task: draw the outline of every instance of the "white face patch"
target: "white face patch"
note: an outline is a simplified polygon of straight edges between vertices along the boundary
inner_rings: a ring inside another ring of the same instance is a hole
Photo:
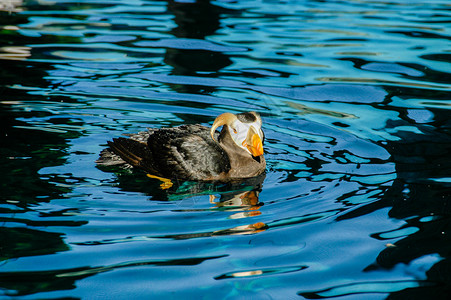
[[[245,150],[249,153],[250,153],[246,146],[245,147],[244,143],[246,140],[249,131],[251,127],[253,127],[259,136],[262,141],[263,141],[263,133],[261,129],[261,122],[257,121],[250,123],[244,123],[240,121],[237,119],[230,125],[228,125],[229,129],[229,131],[234,142],[241,148]]]

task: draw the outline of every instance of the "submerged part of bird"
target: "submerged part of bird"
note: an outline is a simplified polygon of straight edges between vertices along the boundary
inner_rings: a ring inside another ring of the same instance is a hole
[[[108,141],[109,148],[103,150],[96,164],[106,166],[118,165],[138,168],[143,170],[152,176],[170,179],[202,181],[228,181],[254,177],[265,172],[266,164],[263,154],[263,147],[264,135],[262,129],[262,121],[260,116],[256,111],[236,114],[224,113],[218,116],[210,128],[198,124],[194,125],[184,125],[172,128],[150,129],[146,132],[128,135],[128,138],[122,137]],[[218,133],[216,129],[222,126],[222,130]]]

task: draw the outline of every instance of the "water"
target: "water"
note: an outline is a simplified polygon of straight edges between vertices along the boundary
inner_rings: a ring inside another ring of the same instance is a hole
[[[2,1],[0,16],[0,137],[1,165],[0,294],[2,299],[132,299],[171,299],[192,298],[215,299],[303,299],[325,298],[350,299],[446,299],[451,291],[450,252],[451,151],[450,114],[451,6],[448,1],[214,1],[65,1]],[[141,173],[97,168],[95,161],[108,140],[121,134],[189,123],[209,124],[223,111],[239,112],[255,110],[263,116],[267,165],[266,175],[235,185],[177,183],[167,191]]]

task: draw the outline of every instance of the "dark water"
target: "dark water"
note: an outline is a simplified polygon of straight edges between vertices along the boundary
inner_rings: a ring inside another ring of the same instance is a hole
[[[449,1],[394,0],[312,1],[114,1],[16,1],[16,7],[4,0],[0,14],[0,225],[0,298],[5,299],[52,299],[63,298],[102,299],[244,299],[311,299],[318,298],[357,299],[448,299],[451,289],[451,6]],[[98,169],[94,163],[107,140],[122,134],[141,131],[148,127],[163,127],[191,123],[211,124],[216,115],[225,111],[239,112],[255,110],[263,116],[268,166],[266,175],[235,185],[190,184],[179,182],[166,192],[144,173]]]

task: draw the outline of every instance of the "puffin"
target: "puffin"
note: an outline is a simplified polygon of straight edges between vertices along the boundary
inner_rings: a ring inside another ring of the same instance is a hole
[[[211,128],[198,124],[184,125],[168,128],[149,128],[148,131],[134,134],[127,134],[128,137],[119,137],[107,142],[109,147],[102,151],[96,164],[103,166],[113,166],[118,165],[140,169],[146,172],[148,177],[155,178],[169,182],[172,186],[171,180],[202,181],[213,181],[226,182],[255,177],[265,172],[266,166],[263,147],[264,135],[262,128],[262,119],[258,113],[253,111],[235,114],[227,112],[219,115],[214,121]],[[222,126],[222,130],[217,133],[217,129]]]

